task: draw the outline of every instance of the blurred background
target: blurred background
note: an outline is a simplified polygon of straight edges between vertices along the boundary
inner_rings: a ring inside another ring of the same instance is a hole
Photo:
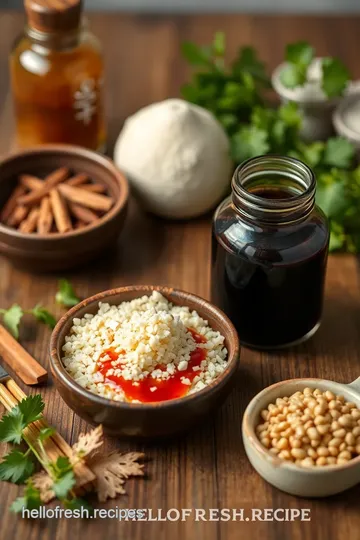
[[[220,12],[232,11],[243,12],[283,13],[360,13],[360,0],[301,0],[301,3],[297,0],[222,0],[220,3],[219,0],[86,0],[85,5],[88,9],[101,10],[107,9],[112,10],[128,10],[135,11],[140,10],[144,11],[189,12],[213,11]],[[0,8],[16,9],[22,6],[22,0],[0,0]]]

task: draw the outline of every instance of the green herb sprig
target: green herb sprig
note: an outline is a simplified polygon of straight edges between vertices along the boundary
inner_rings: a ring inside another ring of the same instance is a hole
[[[288,88],[292,89],[303,86],[308,82],[308,69],[311,63],[314,59],[314,50],[308,42],[300,41],[295,43],[289,44],[286,48],[285,57],[287,64],[281,72],[280,79],[283,85]],[[325,95],[329,98],[333,98],[342,95],[350,79],[350,75],[348,70],[344,64],[337,58],[323,58],[321,61],[321,69],[322,73],[321,82],[321,87]]]
[[[17,499],[11,506],[11,511],[20,512],[23,508],[32,509],[39,508],[41,504],[40,490],[35,487],[31,481],[31,475],[33,474],[35,465],[32,456],[34,455],[41,465],[49,474],[53,482],[52,489],[59,500],[68,508],[83,506],[89,507],[87,502],[75,497],[72,490],[75,484],[74,463],[70,462],[69,458],[60,456],[55,462],[51,462],[48,457],[43,443],[56,432],[53,427],[44,427],[35,443],[24,431],[32,422],[43,419],[44,403],[40,395],[28,396],[9,412],[3,416],[0,422],[0,441],[12,443],[18,445],[24,440],[29,447],[25,453],[19,448],[14,449],[4,457],[0,463],[0,480],[9,481],[15,483],[27,483],[23,496]]]
[[[0,313],[3,317],[3,322],[12,335],[17,339],[19,338],[19,330],[20,324],[22,319],[25,314],[29,314],[35,317],[37,321],[38,321],[48,326],[52,329],[56,326],[56,320],[52,314],[45,308],[40,304],[38,304],[33,308],[29,310],[24,310],[17,304],[13,304],[10,308],[6,309],[0,309]]]
[[[186,100],[210,110],[218,119],[229,134],[236,132],[239,122],[248,122],[254,106],[263,104],[262,89],[270,87],[270,80],[266,74],[264,65],[258,58],[255,50],[251,47],[245,47],[240,50],[239,54],[228,69],[225,65],[225,34],[217,31],[211,46],[200,47],[193,43],[185,42],[182,46],[182,52],[187,61],[193,66],[200,69],[194,74],[192,82],[182,87],[182,95]]]
[[[81,300],[76,294],[72,285],[69,281],[65,279],[61,279],[59,282],[58,290],[56,294],[56,302],[66,307],[72,307],[78,304]]]
[[[309,144],[301,140],[300,133],[302,115],[295,103],[288,103],[277,108],[270,107],[266,101],[264,93],[269,84],[264,63],[258,58],[255,50],[250,47],[241,47],[234,62],[227,68],[225,62],[225,35],[218,32],[210,46],[200,47],[191,43],[183,44],[182,52],[192,66],[199,68],[194,74],[191,82],[182,89],[184,98],[211,111],[222,124],[229,138],[232,158],[235,165],[247,159],[265,154],[278,154],[291,156],[303,161],[313,168],[317,177],[317,202],[329,218],[331,234],[330,251],[360,252],[360,219],[357,214],[360,198],[360,168],[354,170],[355,152],[354,146],[344,138],[334,136],[325,142],[317,141]],[[289,68],[281,75],[287,79],[283,83],[290,87],[301,86],[306,82],[308,68],[314,57],[314,49],[306,42],[289,44],[286,50],[286,58]],[[322,61],[322,84],[325,94],[330,97],[341,95],[349,79],[348,71],[338,59],[327,58]]]

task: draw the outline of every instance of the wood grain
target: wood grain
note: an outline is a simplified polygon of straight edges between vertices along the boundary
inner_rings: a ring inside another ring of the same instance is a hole
[[[210,540],[309,540],[358,540],[360,524],[359,502],[360,487],[325,500],[305,500],[286,495],[266,484],[252,469],[244,454],[241,436],[241,419],[245,406],[256,392],[274,382],[294,376],[319,376],[347,383],[360,375],[360,298],[357,262],[353,257],[330,257],[329,264],[323,325],[313,340],[295,349],[281,353],[260,353],[243,349],[236,388],[222,409],[197,430],[177,440],[145,446],[107,439],[105,449],[117,448],[145,451],[149,459],[146,480],[134,479],[127,483],[127,495],[105,506],[109,507],[166,509],[175,508],[311,508],[311,522],[159,522],[139,523],[110,520],[28,522],[9,513],[8,507],[22,488],[0,483],[1,537],[17,540],[90,537],[156,540],[160,538]],[[219,15],[186,17],[119,15],[90,15],[91,26],[104,45],[106,64],[107,109],[111,149],[125,118],[139,108],[152,102],[179,95],[179,89],[190,73],[178,54],[181,40],[194,40],[207,44],[216,30],[223,29],[227,36],[229,59],[241,44],[255,45],[271,70],[282,58],[284,46],[289,41],[304,39],[311,41],[319,55],[339,55],[345,60],[356,78],[360,77],[359,50],[360,17],[278,17]],[[210,248],[209,219],[205,218],[186,223],[163,221],[141,213],[133,201],[118,247],[96,264],[66,275],[73,283],[79,294],[84,297],[112,287],[133,284],[150,284],[173,285],[208,298]],[[60,316],[62,311],[54,302],[58,275],[32,276],[10,267],[6,260],[0,260],[0,306],[5,307],[16,301],[28,309],[39,301]],[[7,152],[12,125],[6,55],[14,35],[22,29],[22,16],[1,12],[0,21],[0,153]],[[65,406],[50,381],[46,387],[39,388],[46,402],[46,417],[70,443],[89,427]],[[21,331],[21,342],[33,356],[48,366],[49,330],[27,320]]]

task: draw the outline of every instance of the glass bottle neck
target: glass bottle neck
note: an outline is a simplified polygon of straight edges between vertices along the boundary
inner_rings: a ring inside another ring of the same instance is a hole
[[[49,50],[65,50],[75,48],[79,43],[81,39],[82,33],[87,27],[87,23],[83,20],[81,25],[77,28],[66,32],[42,32],[28,25],[25,29],[25,33],[31,40],[35,44]]]
[[[300,161],[292,158],[279,156],[261,156],[246,161],[237,168],[232,178],[232,200],[235,211],[243,218],[249,221],[278,225],[295,223],[306,219],[313,209],[315,204],[315,195],[316,183],[314,175],[310,168]]]

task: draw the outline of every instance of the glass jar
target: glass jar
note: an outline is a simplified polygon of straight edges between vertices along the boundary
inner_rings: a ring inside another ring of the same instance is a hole
[[[254,348],[279,348],[302,342],[314,334],[319,327],[322,311],[324,282],[328,250],[329,232],[326,217],[315,204],[316,181],[313,173],[307,165],[295,159],[277,156],[260,156],[245,162],[236,169],[232,182],[232,196],[224,200],[216,210],[213,223],[212,270],[212,300],[225,311],[236,327],[242,344]]]
[[[23,35],[18,38],[10,56],[10,69],[16,124],[17,145],[21,148],[47,143],[66,143],[79,145],[95,150],[103,151],[105,147],[105,128],[102,91],[103,83],[103,63],[100,44],[82,21],[82,0],[48,0],[45,6],[43,0],[25,0],[28,22]]]

